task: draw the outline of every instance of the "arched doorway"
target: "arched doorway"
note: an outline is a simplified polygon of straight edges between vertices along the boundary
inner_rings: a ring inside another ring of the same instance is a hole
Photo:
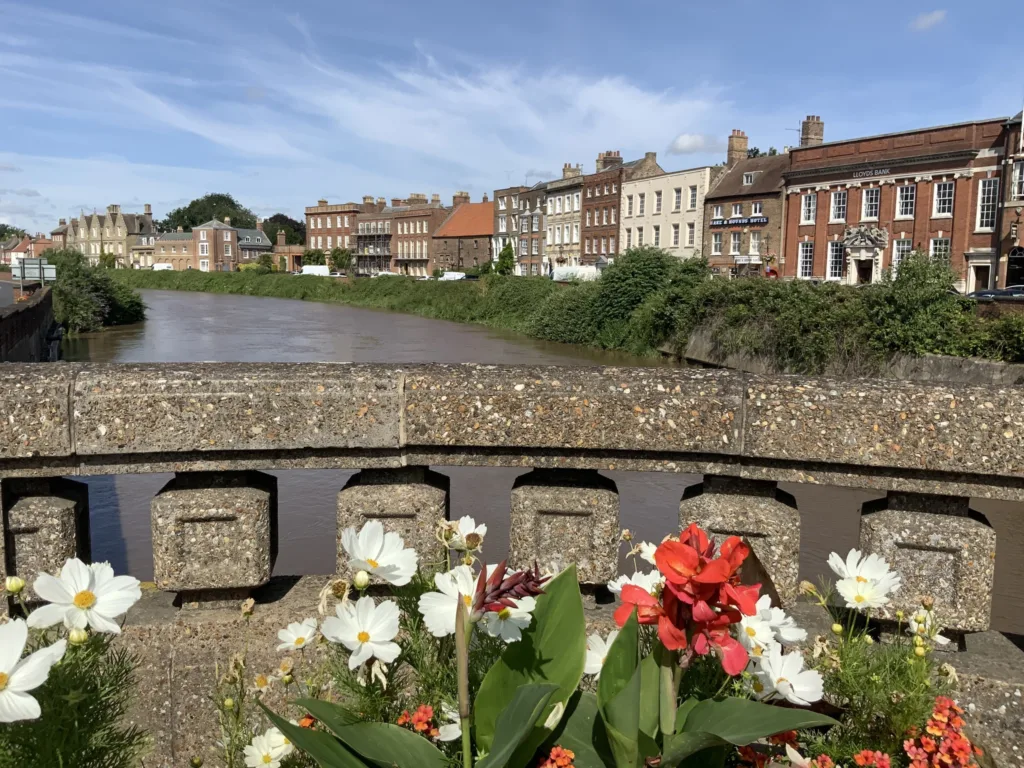
[[[1024,285],[1024,247],[1016,247],[1009,251],[1006,278],[1006,286]]]

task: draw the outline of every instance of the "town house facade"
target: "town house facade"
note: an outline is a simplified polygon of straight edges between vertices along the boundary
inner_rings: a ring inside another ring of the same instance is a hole
[[[479,203],[463,202],[456,207],[437,229],[433,236],[433,256],[436,267],[448,271],[462,271],[492,260],[493,256],[494,216],[494,203],[488,201],[485,194],[483,201]]]
[[[315,206],[305,208],[307,245],[310,250],[317,249],[328,252],[336,247],[352,250],[354,246],[354,235],[357,215],[367,207],[375,205],[373,196],[365,196],[362,205],[354,202],[331,204],[325,199],[319,200]]]
[[[79,217],[57,227],[54,236],[60,236],[64,246],[76,249],[88,258],[91,264],[98,264],[100,255],[104,253],[113,254],[119,266],[144,266],[133,262],[133,248],[138,253],[144,253],[153,246],[157,233],[153,220],[151,206],[145,203],[143,214],[123,213],[119,205],[109,205],[105,214],[81,212]]]
[[[436,267],[432,237],[451,211],[441,204],[439,195],[433,194],[429,202],[424,194],[415,193],[410,195],[403,206],[395,208],[392,226],[392,249],[395,271],[401,274],[421,276],[430,276]],[[453,194],[453,207],[469,202],[469,193],[460,191]]]
[[[1024,285],[1024,201],[1024,136],[1022,132],[1022,112],[1007,121],[1004,132],[1004,188],[999,230],[999,287]]]
[[[704,219],[704,201],[713,177],[712,167],[703,167],[624,181],[622,189],[622,198],[625,202],[619,226],[619,246],[623,251],[641,244],[657,245],[678,258],[685,259],[701,254]]]
[[[579,165],[573,166],[567,163],[563,167],[561,179],[548,182],[546,189],[545,229],[546,237],[545,243],[548,259],[554,267],[579,266],[582,213],[582,200],[583,178],[582,169]]]
[[[913,251],[923,251],[933,259],[947,261],[957,276],[957,289],[969,292],[994,286],[998,275],[998,238],[1006,118],[920,129],[792,149],[785,176],[787,242],[782,277],[839,281],[850,285],[877,282],[885,270],[894,268]]]
[[[519,229],[516,268],[516,274],[523,276],[531,276],[546,275],[550,273],[550,267],[547,260],[545,248],[545,224],[546,192],[547,182],[542,182],[520,193],[518,197],[519,207]]]
[[[520,207],[520,195],[528,191],[530,187],[522,186],[514,186],[495,190],[493,199],[494,205],[494,240],[492,249],[496,257],[507,244],[511,243],[518,257],[519,251]]]
[[[241,264],[258,262],[262,253],[272,253],[273,247],[270,238],[263,232],[262,222],[258,221],[256,229],[236,228],[231,225],[230,217],[225,217],[223,222],[213,220],[193,228],[191,232],[184,232],[180,226],[176,231],[156,236],[153,248],[152,263],[169,264],[174,270],[225,271],[236,271]]]

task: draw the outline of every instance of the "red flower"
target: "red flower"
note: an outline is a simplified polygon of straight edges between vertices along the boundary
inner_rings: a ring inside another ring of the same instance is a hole
[[[431,706],[427,705],[420,705],[412,716],[411,720],[414,730],[421,733],[429,730],[431,726],[431,721],[433,717],[433,710]]]

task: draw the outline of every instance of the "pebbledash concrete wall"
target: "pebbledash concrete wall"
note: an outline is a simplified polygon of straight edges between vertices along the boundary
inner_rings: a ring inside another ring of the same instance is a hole
[[[751,544],[768,588],[813,631],[829,622],[797,597],[801,520],[792,496],[779,490],[780,481],[883,491],[885,497],[861,509],[861,544],[886,556],[905,578],[896,606],[913,610],[921,594],[935,595],[955,643],[947,658],[961,672],[961,701],[978,704],[972,722],[997,762],[1024,748],[1020,687],[1024,686],[1024,656],[990,625],[997,534],[970,505],[971,497],[1024,501],[1024,388],[755,375],[727,370],[339,364],[193,364],[0,366],[0,472],[4,533],[0,546],[0,576],[14,572],[31,582],[39,571],[57,569],[72,552],[89,557],[87,488],[72,476],[176,472],[152,502],[155,583],[127,619],[123,640],[141,655],[143,683],[133,717],[152,732],[156,747],[146,766],[179,766],[196,754],[209,759],[217,719],[208,698],[215,664],[247,644],[252,671],[276,669],[276,629],[314,613],[327,576],[272,577],[277,544],[277,487],[265,470],[328,468],[361,470],[338,494],[337,529],[377,517],[430,561],[438,559],[432,530],[449,515],[449,480],[430,466],[504,466],[524,469],[510,490],[511,562],[555,570],[576,562],[586,584],[588,619],[597,629],[610,626],[612,604],[599,586],[617,573],[618,491],[601,470],[695,473],[705,478],[678,501],[679,524],[697,521],[716,533],[741,533]],[[257,599],[256,615],[244,623],[236,606],[249,593]]]
[[[51,332],[54,326],[54,320],[51,289],[44,288],[32,294],[26,301],[0,308],[0,362],[46,362],[56,358],[55,345],[50,342]]]

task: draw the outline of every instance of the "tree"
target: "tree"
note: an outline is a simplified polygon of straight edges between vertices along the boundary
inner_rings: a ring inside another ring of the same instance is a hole
[[[158,223],[158,228],[165,232],[173,231],[180,225],[186,232],[197,226],[212,220],[223,221],[225,217],[230,217],[232,226],[244,228],[256,228],[256,217],[254,213],[237,202],[230,194],[212,193],[192,201],[187,205],[170,211],[165,219]]]
[[[258,263],[261,271],[266,272],[272,271],[273,267],[273,257],[271,253],[267,252],[260,254]]]
[[[24,230],[9,224],[0,223],[0,242],[6,241],[13,237],[22,238],[28,233]]]
[[[278,261],[278,267],[279,271],[283,272],[287,271],[287,260],[285,256],[281,254]]]
[[[98,262],[99,266],[104,268],[111,269],[116,268],[117,264],[116,256],[112,253],[107,252],[103,252],[99,255]]]
[[[747,149],[747,158],[757,158],[762,156],[762,153],[757,146]]]
[[[338,247],[331,250],[329,258],[331,270],[336,272],[340,272],[348,270],[352,261],[352,256],[351,251]]]
[[[319,249],[309,249],[304,252],[302,262],[303,260],[303,265],[326,265],[326,256],[323,250]]]
[[[507,242],[500,252],[495,269],[496,273],[500,275],[512,275],[515,265],[515,253],[511,242]]]
[[[776,156],[778,155],[778,151],[774,146],[770,146],[768,151],[767,154],[769,156]]]
[[[286,234],[285,243],[289,245],[300,245],[306,243],[306,228],[305,224],[289,217],[282,213],[277,213],[264,220],[264,231],[270,239],[272,243],[276,243],[277,232],[283,229]]]

